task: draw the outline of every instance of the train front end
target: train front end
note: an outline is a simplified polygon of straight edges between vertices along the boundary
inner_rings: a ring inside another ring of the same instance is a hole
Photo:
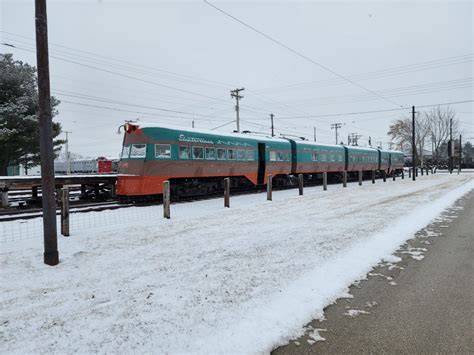
[[[137,125],[127,123],[125,126],[125,132],[120,160],[118,167],[118,172],[116,190],[117,196],[137,196],[154,195],[163,194],[162,183],[168,178],[160,175],[153,163],[153,159],[149,155],[154,153],[147,149],[153,142],[153,138],[147,135],[146,131]]]

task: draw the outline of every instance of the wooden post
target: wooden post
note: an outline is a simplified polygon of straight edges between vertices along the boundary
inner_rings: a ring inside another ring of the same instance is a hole
[[[362,170],[359,170],[358,172],[358,176],[359,186],[362,186],[362,179],[363,173],[362,175]]]
[[[8,208],[9,206],[8,188],[5,188],[1,190],[1,206],[4,208]]]
[[[230,208],[230,178],[225,178],[224,181],[224,207]]]
[[[323,172],[323,190],[326,191],[327,189],[327,172]]]
[[[164,181],[163,184],[163,214],[164,218],[170,219],[170,182],[168,181]]]
[[[298,176],[299,188],[299,195],[303,195],[303,174],[299,174]]]
[[[429,169],[427,166],[426,170],[426,174],[428,177],[429,173]]]
[[[404,173],[404,168],[402,168],[401,175],[402,180],[405,178]]]
[[[38,197],[38,186],[33,186],[32,189],[32,199],[35,199],[35,201]]]
[[[396,173],[394,170],[392,173],[392,177],[393,181],[396,181]]]
[[[268,175],[267,188],[267,199],[268,201],[272,201],[272,175]]]
[[[414,173],[417,178],[418,176],[418,168],[415,168],[415,173]]]
[[[347,171],[343,171],[343,187],[347,187]]]
[[[411,178],[412,170],[410,167],[409,172],[409,178]]]
[[[69,219],[69,189],[67,188],[63,188],[60,190],[61,204],[61,234],[66,237],[70,236]]]
[[[422,167],[420,168],[421,172],[421,176],[425,175],[424,174],[424,168]]]
[[[383,176],[383,182],[386,182],[386,170],[383,170],[382,174]]]
[[[375,174],[376,176],[375,170],[372,170],[372,184],[375,184]]]

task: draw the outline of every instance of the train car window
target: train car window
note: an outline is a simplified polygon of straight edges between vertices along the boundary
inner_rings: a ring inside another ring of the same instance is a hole
[[[343,159],[342,155],[339,155],[338,157],[338,161],[341,162],[343,161]]]
[[[122,151],[121,156],[122,160],[124,158],[129,158],[130,150],[130,145],[124,145]]]
[[[234,149],[228,149],[227,152],[227,156],[228,160],[235,160],[236,158],[236,153]]]
[[[207,147],[205,149],[205,158],[208,160],[212,160],[216,159],[215,150],[215,148],[211,148]]]
[[[155,144],[155,158],[161,158],[170,159],[171,157],[171,146],[167,144]]]
[[[190,147],[186,146],[179,146],[179,159],[190,159]]]
[[[199,159],[204,159],[204,148],[202,147],[192,147],[193,157],[193,159],[196,159],[201,160]]]
[[[312,153],[311,157],[312,161],[317,161],[317,153],[316,152],[312,152]]]
[[[146,155],[146,145],[144,144],[133,144],[131,145],[130,154],[130,158],[144,158]]]
[[[220,160],[226,160],[226,149],[222,148],[218,148],[217,151],[217,159]]]
[[[270,151],[270,161],[277,161],[277,152],[275,151]]]
[[[284,160],[283,153],[281,152],[277,152],[276,156],[276,160],[278,161],[282,161]]]
[[[246,156],[246,160],[251,161],[255,160],[254,159],[254,151],[252,150],[246,150],[245,152]]]
[[[236,151],[237,155],[237,160],[245,160],[245,150],[238,150]]]

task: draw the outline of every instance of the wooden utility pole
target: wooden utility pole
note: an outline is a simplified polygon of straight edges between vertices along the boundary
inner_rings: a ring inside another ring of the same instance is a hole
[[[462,155],[462,135],[460,135],[459,138],[459,158],[458,175],[461,171],[461,167]]]
[[[450,174],[452,174],[453,168],[453,160],[454,144],[452,134],[452,129],[453,121],[454,120],[450,119],[450,133],[449,150],[449,168]]]
[[[316,135],[316,126],[314,126],[314,142],[318,141],[317,140]]]
[[[274,114],[272,113],[270,114],[271,122],[271,136],[274,137]]]
[[[416,166],[416,151],[415,132],[415,106],[412,106],[412,166],[413,170],[412,179],[414,181],[416,180],[416,176],[415,172]]]
[[[239,107],[239,100],[243,98],[245,96],[240,95],[239,93],[244,90],[246,90],[244,88],[240,88],[240,89],[231,90],[230,93],[231,93],[231,97],[236,99],[236,104],[235,108],[236,112],[236,118],[237,132],[240,132],[240,126]]]
[[[43,213],[44,260],[45,264],[53,266],[59,264],[59,259],[57,243],[56,205],[55,194],[54,160],[53,143],[52,120],[50,89],[48,47],[47,18],[46,0],[35,0],[35,9],[36,41],[38,84],[39,120],[40,152],[41,162],[42,203]]]
[[[336,144],[338,144],[338,129],[342,127],[342,123],[333,123],[335,124],[331,124],[331,129],[335,129],[335,134]]]
[[[67,131],[63,131],[66,135],[65,147],[66,163],[66,174],[69,175],[71,174],[71,168],[69,152],[68,143],[68,135],[73,132]]]

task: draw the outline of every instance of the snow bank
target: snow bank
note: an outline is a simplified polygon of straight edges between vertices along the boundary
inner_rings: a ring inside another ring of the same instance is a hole
[[[347,296],[348,286],[366,275],[381,259],[394,260],[393,253],[400,245],[474,187],[474,178],[466,175],[452,176],[443,174],[424,177],[415,182],[409,180],[363,185],[349,184],[347,189],[331,185],[326,193],[319,187],[305,189],[305,195],[300,198],[295,190],[274,192],[274,201],[266,202],[264,194],[232,198],[230,210],[222,208],[222,201],[206,201],[172,207],[172,220],[151,219],[126,227],[89,229],[60,240],[60,265],[53,268],[42,265],[41,241],[37,239],[2,244],[0,279],[0,351],[33,352],[227,352],[264,353],[304,332],[303,326],[312,319],[323,316],[323,308],[339,297]]]

